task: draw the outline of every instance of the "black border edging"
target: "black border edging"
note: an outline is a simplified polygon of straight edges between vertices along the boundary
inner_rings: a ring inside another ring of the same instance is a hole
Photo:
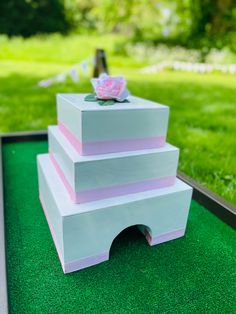
[[[19,142],[34,141],[39,140],[37,141],[47,140],[47,131],[43,130],[44,131],[10,133],[4,134],[0,134],[0,276],[1,280],[0,291],[0,314],[8,314],[8,301],[7,286],[6,263],[5,239],[4,224],[4,210],[3,187],[3,176],[2,171],[3,167],[2,160],[2,146],[4,143]],[[178,172],[177,177],[182,180],[186,183],[193,187],[193,199],[206,208],[214,214],[224,222],[236,230],[236,206],[226,201],[222,198],[208,189],[199,184],[191,178],[181,172]]]
[[[198,183],[188,176],[181,172],[178,172],[178,178],[193,187],[193,199],[206,208],[224,222],[233,228],[236,229],[236,206],[225,200],[210,190],[204,187]]]
[[[45,130],[39,130],[41,131],[25,132],[20,132],[12,133],[0,134],[0,139],[2,139],[2,144],[6,143],[17,142],[21,142],[34,141],[39,140],[37,141],[47,140],[47,138],[48,132]]]

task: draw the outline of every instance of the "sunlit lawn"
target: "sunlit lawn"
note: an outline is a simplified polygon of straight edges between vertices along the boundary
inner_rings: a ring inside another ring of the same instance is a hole
[[[25,41],[17,39],[10,42],[0,38],[0,132],[44,129],[50,124],[56,123],[55,94],[59,92],[82,92],[91,91],[91,86],[88,78],[81,75],[81,80],[80,84],[74,84],[69,78],[65,83],[52,85],[48,88],[40,88],[36,85],[38,81],[69,69],[71,65],[78,63],[84,58],[92,55],[96,47],[104,47],[107,51],[111,74],[124,74],[128,81],[128,87],[133,94],[167,104],[171,109],[168,136],[168,141],[181,148],[181,153],[179,169],[229,200],[236,202],[236,164],[235,160],[236,152],[236,77],[222,74],[199,74],[175,72],[165,72],[149,75],[140,73],[139,68],[145,65],[132,58],[115,55],[115,48],[122,43],[121,38],[105,37],[84,37],[73,36],[66,38],[57,36],[47,38],[35,38]]]

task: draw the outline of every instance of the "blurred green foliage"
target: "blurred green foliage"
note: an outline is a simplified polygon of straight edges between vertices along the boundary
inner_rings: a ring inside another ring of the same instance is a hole
[[[193,47],[204,47],[208,48],[211,47],[222,48],[228,45],[235,53],[236,49],[236,1],[234,0],[200,0],[194,1],[192,0],[190,8],[191,14],[191,29],[188,40],[188,46]]]
[[[65,33],[69,29],[70,25],[66,18],[65,12],[65,8],[62,0],[39,0],[41,1],[33,0],[9,0],[5,1],[0,1],[0,33],[3,33],[12,36],[20,35],[24,37],[28,37],[35,34],[40,33],[49,33],[58,32]]]
[[[25,37],[38,33],[62,32],[72,31],[82,33],[86,32],[105,33],[120,33],[126,36],[128,41],[137,42],[143,42],[151,44],[164,43],[171,45],[179,45],[194,49],[201,49],[203,60],[210,48],[214,47],[220,49],[227,46],[236,53],[236,0],[177,0],[173,1],[169,0],[121,0],[63,0],[43,0],[39,1],[35,0],[11,0],[0,2],[0,33],[5,33],[9,35],[21,35]]]
[[[236,51],[236,16],[236,4],[235,0],[184,0],[180,1],[158,0],[160,1],[151,0],[147,1],[143,0],[127,0],[123,1],[115,0],[113,1],[103,1],[103,6],[97,6],[94,12],[96,16],[100,18],[98,25],[103,30],[118,31],[128,34],[135,41],[143,41],[157,43],[180,44],[189,48],[205,48],[206,53],[210,47],[222,48],[228,45],[232,50]]]

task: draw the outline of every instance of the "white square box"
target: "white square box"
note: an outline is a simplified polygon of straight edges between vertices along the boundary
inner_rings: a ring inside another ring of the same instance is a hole
[[[192,188],[186,184],[177,179],[176,183],[171,187],[150,191],[82,204],[73,204],[65,190],[64,186],[59,178],[57,173],[51,162],[48,154],[38,156],[38,167],[39,189],[40,197],[45,213],[64,272],[67,273],[97,264],[109,259],[109,253],[112,242],[117,235],[126,228],[132,226],[137,225],[146,237],[150,245],[154,245],[184,236],[192,193]]]
[[[88,156],[81,156],[66,139],[61,133],[57,126],[50,126],[48,129],[49,148],[50,156],[58,173],[74,203],[81,203],[128,194],[131,194],[170,186],[175,183],[179,153],[179,149],[171,145],[167,144],[163,147],[158,149],[153,149],[130,152],[114,153],[102,155]]]
[[[88,102],[84,100],[86,94],[57,94],[57,106],[58,124],[60,129],[75,148],[80,155],[92,155],[126,151],[130,151],[163,147],[165,143],[168,124],[169,109],[167,106],[137,97],[129,96],[129,103],[116,103],[111,106],[101,106],[96,102]]]

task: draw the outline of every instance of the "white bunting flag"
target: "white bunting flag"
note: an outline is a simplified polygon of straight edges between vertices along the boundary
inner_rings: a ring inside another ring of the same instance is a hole
[[[66,78],[66,73],[61,73],[56,76],[54,76],[56,77],[52,79],[55,81],[60,82],[64,82]]]
[[[75,67],[71,69],[70,73],[72,80],[72,81],[76,83],[77,82],[79,82],[79,78],[77,68],[75,68]]]
[[[83,72],[83,74],[87,76],[88,74],[88,62],[89,61],[85,60],[81,62],[80,65],[81,68]]]
[[[41,87],[49,87],[52,83],[53,82],[52,79],[47,79],[49,80],[40,80],[42,81],[38,82],[38,86]]]

